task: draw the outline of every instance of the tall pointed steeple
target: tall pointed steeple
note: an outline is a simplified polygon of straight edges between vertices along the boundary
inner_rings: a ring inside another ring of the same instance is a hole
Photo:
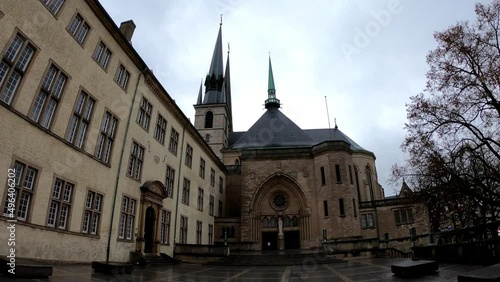
[[[200,85],[199,92],[197,100],[197,105],[202,104],[202,90],[203,82],[201,79]]]
[[[222,45],[222,24],[221,22],[220,26],[215,46],[209,71],[208,75],[211,76],[215,75],[216,76],[222,76],[223,72],[223,66]]]
[[[222,20],[221,22],[217,37],[209,70],[204,82],[205,92],[201,86],[198,96],[197,104],[194,105],[195,111],[195,120],[194,125],[200,134],[207,138],[209,145],[218,157],[222,159],[222,154],[221,150],[228,147],[229,141],[229,135],[233,129],[232,123],[231,100],[231,91],[229,59],[229,45],[228,48],[228,55],[225,72],[223,62],[222,29]]]
[[[225,104],[226,102],[228,108],[229,122],[229,130],[232,131],[232,111],[231,92],[230,71],[230,66],[229,55],[230,51],[229,44],[228,45],[228,54],[226,64],[224,79],[224,84]]]
[[[222,22],[221,22],[212,58],[208,74],[205,81],[205,96],[203,100],[203,104],[216,103],[221,103],[221,94],[223,83],[223,67],[222,44]]]
[[[275,87],[273,74],[272,69],[271,59],[269,55],[269,64],[268,85],[268,99],[266,99],[265,104],[266,109],[275,108],[280,108],[280,100],[276,98],[276,91]]]

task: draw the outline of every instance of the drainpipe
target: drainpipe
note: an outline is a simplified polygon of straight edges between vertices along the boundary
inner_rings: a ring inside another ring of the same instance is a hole
[[[111,238],[113,227],[114,217],[116,202],[117,195],[119,184],[121,170],[128,133],[130,125],[131,117],[133,108],[138,90],[138,86],[141,78],[148,69],[146,67],[139,75],[136,84],[133,96],[132,103],[130,107],[126,128],[119,160],[117,173],[113,197],[113,201],[110,220],[108,238],[107,242],[106,255],[106,264],[109,263],[110,251]]]
[[[183,127],[183,129],[181,141],[182,141],[180,150],[178,176],[178,183],[176,201],[175,200],[176,206],[175,211],[174,230],[173,228],[174,236],[173,249],[173,253],[174,255],[176,242],[178,214],[179,200],[181,177],[183,155],[184,138],[185,134],[185,127]]]

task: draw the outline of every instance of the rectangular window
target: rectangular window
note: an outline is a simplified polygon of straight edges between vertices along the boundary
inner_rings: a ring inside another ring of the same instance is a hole
[[[213,187],[215,187],[215,171],[212,167],[211,169],[210,181],[210,185]]]
[[[201,221],[197,221],[196,234],[196,243],[198,244],[202,244],[202,223]]]
[[[97,141],[95,157],[101,160],[105,163],[109,163],[115,137],[115,134],[118,121],[117,117],[107,110],[104,114],[103,119],[100,130],[100,133]]]
[[[342,181],[341,182],[340,166],[341,165],[337,164],[335,166],[336,175],[336,179],[337,183],[341,183]]]
[[[119,86],[125,90],[127,87],[130,76],[130,74],[125,67],[121,64],[120,64],[117,70],[115,77],[115,81]]]
[[[101,208],[103,200],[103,196],[100,194],[92,191],[88,191],[86,201],[85,200],[84,216],[82,224],[82,233],[85,233],[95,235],[99,234],[99,230],[101,214]]]
[[[326,180],[325,171],[324,167],[322,167],[320,168],[321,178],[321,185],[326,185]]]
[[[169,145],[169,147],[168,149],[172,154],[177,155],[177,151],[179,135],[177,131],[173,128],[172,127],[171,133]]]
[[[209,224],[208,233],[208,243],[209,245],[213,245],[213,225],[211,224]]]
[[[92,57],[104,70],[107,70],[107,67],[112,54],[112,53],[106,45],[101,41],[100,41],[96,48],[96,49]]]
[[[162,210],[161,213],[161,220],[160,239],[160,243],[169,245],[170,233],[170,226],[171,212],[166,210]]]
[[[187,244],[188,225],[188,218],[181,215],[180,226],[180,243],[183,244]]]
[[[349,172],[349,174],[350,184],[353,185],[353,180],[352,169],[351,165],[348,166]]]
[[[182,197],[181,202],[184,204],[189,205],[190,191],[190,180],[189,180],[185,178],[184,177],[183,184]]]
[[[400,225],[401,224],[401,220],[400,211],[398,210],[394,210],[394,214],[395,222],[396,225]]]
[[[77,99],[75,104],[73,116],[71,117],[69,126],[66,138],[66,140],[74,145],[79,148],[83,148],[84,141],[86,136],[87,130],[92,117],[95,101],[87,92],[81,91]]]
[[[167,123],[166,119],[164,118],[159,114],[158,113],[156,128],[155,127],[154,137],[160,144],[164,145],[165,137],[166,133]]]
[[[219,200],[218,203],[218,217],[222,217],[223,213],[223,204],[221,200]]]
[[[355,199],[352,199],[353,209],[354,217],[357,217],[357,212],[356,203]]]
[[[136,180],[140,180],[141,179],[142,167],[144,157],[144,153],[145,149],[142,146],[135,142],[132,142],[131,154],[127,171],[127,176],[128,176]]]
[[[25,221],[29,221],[29,217],[31,209],[31,205],[33,200],[33,195],[36,185],[38,170],[23,163],[16,161],[13,168],[15,170],[14,187],[14,192],[9,191],[6,193],[6,197],[4,209],[4,215],[14,219]],[[10,181],[6,190],[6,191],[13,185]]]
[[[371,229],[375,227],[374,224],[373,214],[371,213],[367,213],[369,214],[361,214],[361,217],[362,229]]]
[[[49,206],[49,211],[47,223],[47,226],[60,229],[66,230],[67,228],[68,219],[70,215],[72,200],[72,195],[74,188],[74,184],[65,181],[58,178],[56,178],[55,182],[53,187],[51,200]]]
[[[203,206],[204,190],[200,188],[199,187],[198,191],[197,208],[198,210],[203,211]]]
[[[188,144],[187,143],[186,150],[185,161],[185,165],[190,168],[192,167],[192,166],[193,148]]]
[[[339,199],[339,208],[340,214],[341,216],[345,215],[344,201],[343,199]]]
[[[64,2],[64,0],[40,0],[47,8],[53,15],[57,15],[60,9]]]
[[[221,177],[219,177],[219,193],[223,194],[223,178]]]
[[[35,53],[36,49],[33,44],[20,34],[16,34],[14,38],[7,49],[0,62],[0,100],[10,106],[20,83],[25,74],[28,67]]]
[[[205,177],[205,160],[202,158],[200,158],[200,166],[199,175],[203,180]]]
[[[214,196],[212,195],[210,195],[209,210],[209,214],[210,216],[214,216]]]
[[[124,196],[122,201],[120,218],[119,227],[119,239],[132,240],[134,227],[135,215],[136,200],[128,197]]]
[[[90,27],[83,17],[80,13],[77,13],[70,23],[69,27],[68,25],[68,30],[79,44],[83,44],[90,29]]]
[[[325,201],[323,201],[324,212],[324,216],[326,217],[329,216],[328,207],[328,203],[325,199]]]
[[[413,212],[411,208],[409,209],[394,210],[394,214],[395,222],[396,225],[411,224],[415,223],[414,222]]]
[[[58,68],[54,65],[51,64],[43,80],[30,112],[30,118],[34,121],[40,124],[45,128],[49,129],[55,112],[63,92],[68,77]]]
[[[167,195],[168,197],[173,198],[173,194],[175,175],[175,171],[172,167],[168,166],[167,165],[166,175],[166,179],[165,183]]]
[[[152,111],[152,106],[149,102],[144,96],[141,101],[139,110],[138,112],[137,123],[147,131],[149,130],[149,125],[151,117]]]

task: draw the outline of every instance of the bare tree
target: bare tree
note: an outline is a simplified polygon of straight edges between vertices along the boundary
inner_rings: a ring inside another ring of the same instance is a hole
[[[407,135],[402,145],[403,150],[409,153],[409,159],[405,165],[393,167],[393,177],[411,176],[412,183],[428,203],[441,208],[439,214],[447,214],[451,209],[463,225],[486,215],[495,216],[500,208],[500,35],[500,0],[496,0],[490,5],[476,4],[477,21],[473,23],[467,22],[460,22],[441,32],[436,32],[434,36],[438,44],[437,48],[428,54],[427,59],[430,69],[427,74],[427,86],[423,93],[412,97],[407,107],[408,122],[405,127]]]

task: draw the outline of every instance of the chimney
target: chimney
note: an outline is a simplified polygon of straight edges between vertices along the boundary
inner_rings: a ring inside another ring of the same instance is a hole
[[[127,20],[129,21],[122,22],[120,26],[120,29],[122,33],[126,38],[130,43],[135,29],[136,27],[135,22],[134,24],[133,20]]]

